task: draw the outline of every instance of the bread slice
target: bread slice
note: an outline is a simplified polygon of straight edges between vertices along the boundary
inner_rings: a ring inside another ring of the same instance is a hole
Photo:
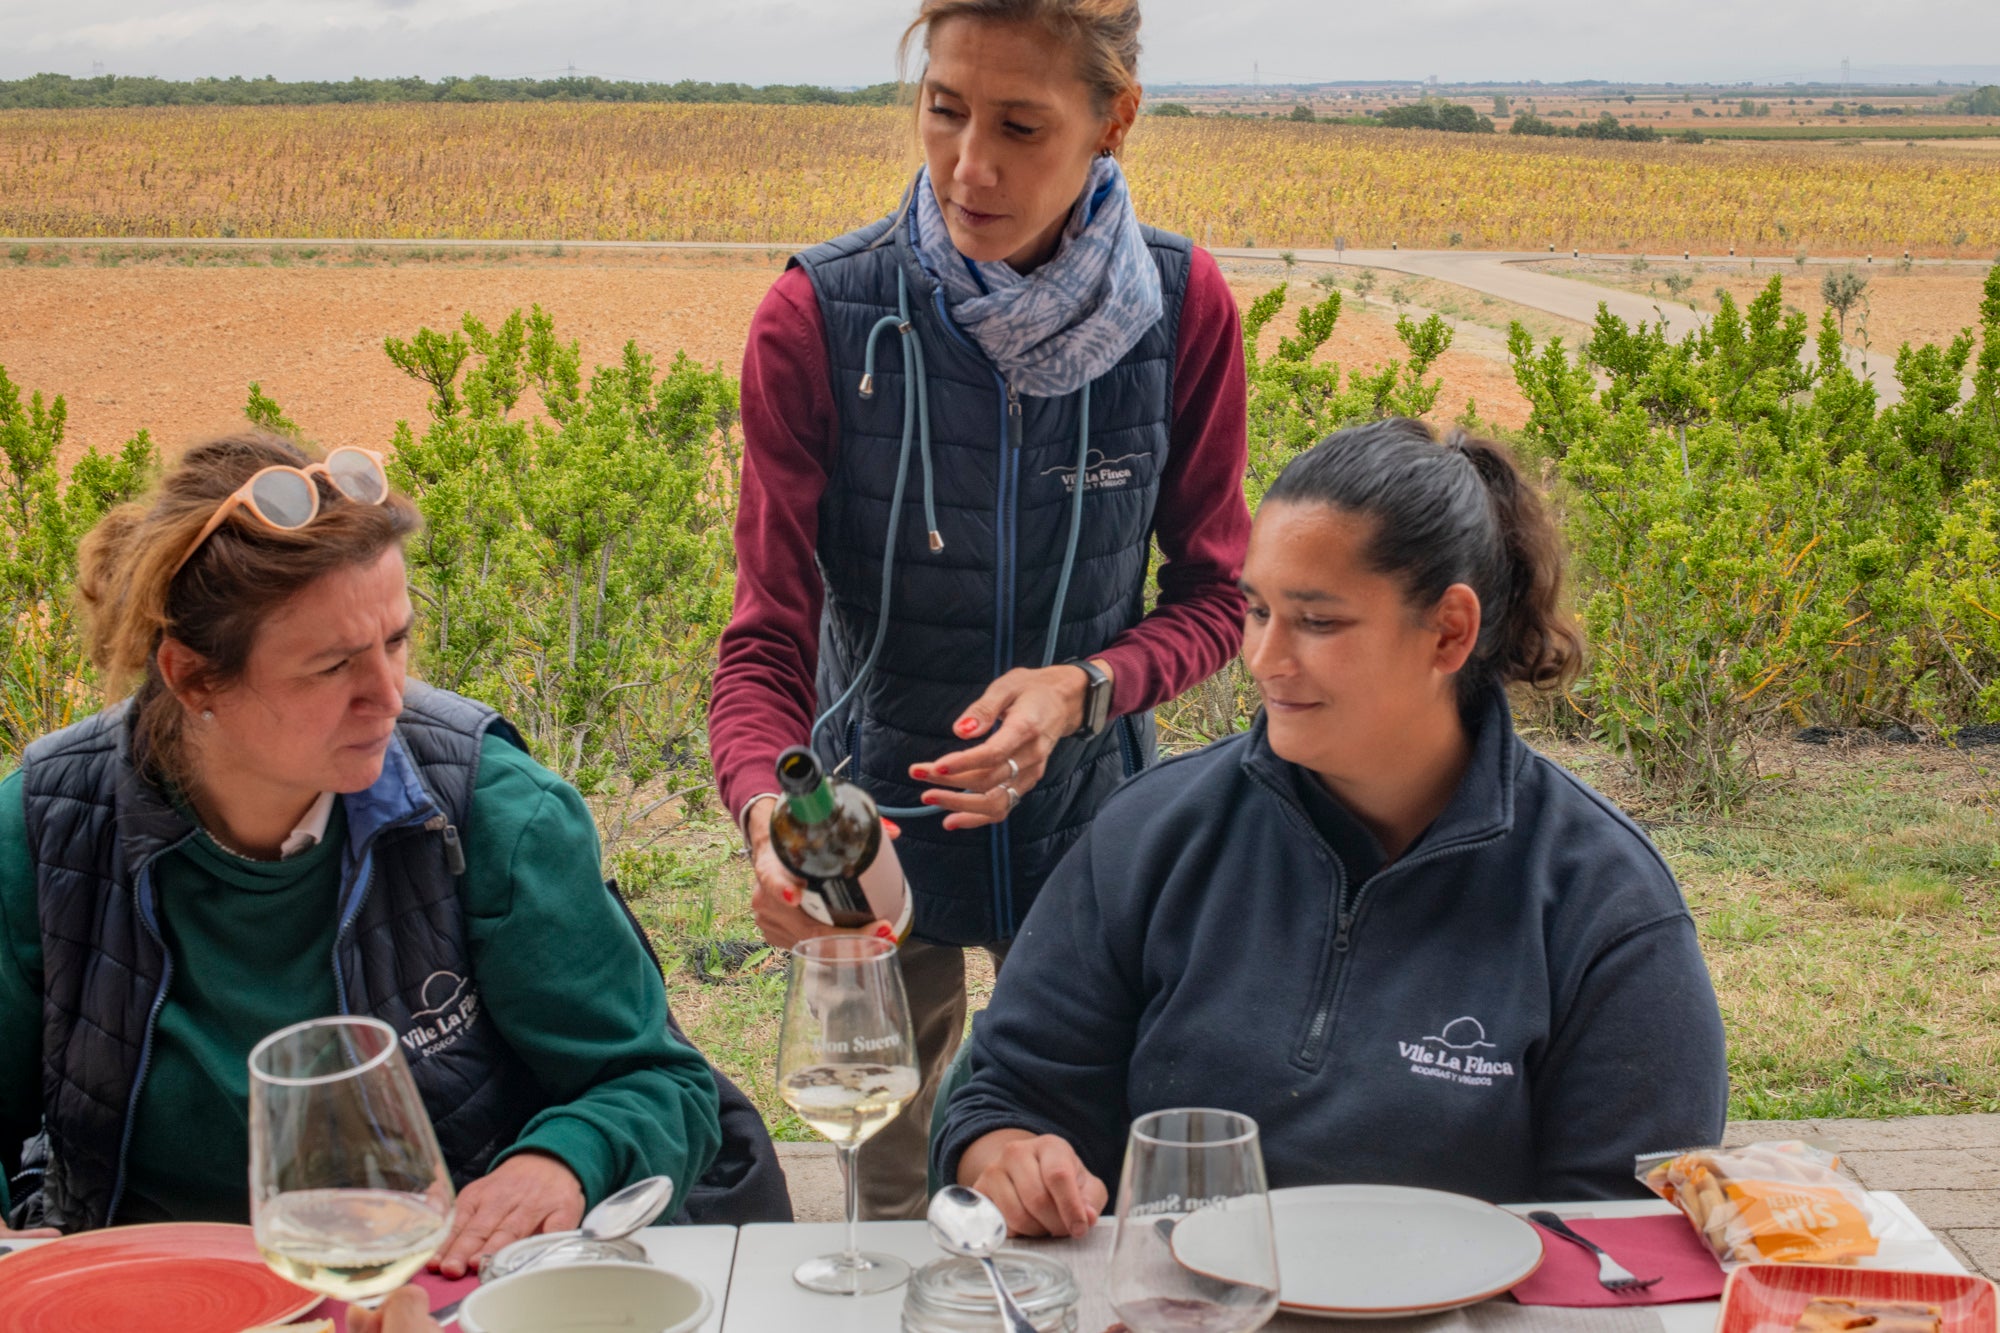
[[[1794,1327],[1795,1333],[1857,1333],[1860,1329],[1873,1333],[1942,1333],[1942,1311],[1940,1306],[1913,1302],[1876,1301],[1857,1299],[1817,1297],[1807,1305]]]

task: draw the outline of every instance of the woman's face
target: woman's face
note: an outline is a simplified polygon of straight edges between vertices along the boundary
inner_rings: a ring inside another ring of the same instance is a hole
[[[1241,582],[1248,602],[1243,657],[1265,700],[1268,738],[1275,754],[1335,781],[1365,781],[1396,761],[1410,737],[1455,724],[1454,678],[1478,636],[1478,600],[1466,585],[1454,585],[1429,612],[1410,607],[1399,581],[1368,568],[1364,555],[1375,521],[1317,503],[1266,502],[1255,519]]]
[[[1106,116],[1095,109],[1092,91],[1077,75],[1075,54],[1038,26],[953,18],[934,27],[929,34],[929,62],[919,94],[920,134],[932,184],[954,246],[977,262],[1008,261],[1023,272],[1052,256],[1062,229],[1100,150],[1120,145],[1138,110],[1137,90],[1119,98]]]
[[[247,776],[306,799],[327,791],[346,793],[367,789],[378,778],[402,704],[412,615],[402,551],[392,546],[374,563],[329,573],[300,591],[260,626],[241,681],[200,701],[214,720],[193,722],[195,763],[204,774],[226,765],[234,788]]]

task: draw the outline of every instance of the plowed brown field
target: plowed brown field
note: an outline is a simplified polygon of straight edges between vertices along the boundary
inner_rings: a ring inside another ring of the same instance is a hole
[[[677,349],[736,374],[750,317],[783,261],[763,254],[573,252],[567,257],[530,256],[351,262],[336,256],[278,268],[258,262],[206,262],[193,267],[158,258],[101,267],[86,256],[66,265],[0,265],[0,365],[23,391],[65,396],[69,410],[68,450],[113,449],[142,427],[170,452],[200,437],[239,426],[248,384],[255,380],[312,439],[386,446],[399,418],[422,426],[426,390],[394,369],[381,348],[386,336],[408,337],[420,327],[454,328],[468,311],[490,322],[538,303],[555,316],[560,335],[580,341],[586,366],[613,361],[629,338],[664,364]],[[1526,416],[1508,368],[1489,354],[1455,348],[1439,364],[1445,387],[1436,416],[1448,421],[1474,396],[1483,415],[1514,425]],[[1401,353],[1389,315],[1351,303],[1324,353],[1346,368],[1366,371]],[[1275,281],[1251,270],[1232,275],[1232,288],[1244,306]],[[1282,315],[1265,337],[1272,342],[1292,321]]]

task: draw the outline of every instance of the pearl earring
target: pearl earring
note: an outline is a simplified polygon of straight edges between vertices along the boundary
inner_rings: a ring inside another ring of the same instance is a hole
[[[203,722],[208,723],[213,723],[214,717],[213,710],[203,709],[200,715]]]

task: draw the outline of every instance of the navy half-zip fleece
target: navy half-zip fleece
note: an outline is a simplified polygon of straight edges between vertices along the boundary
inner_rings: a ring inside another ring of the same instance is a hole
[[[970,1073],[931,1149],[942,1179],[954,1180],[962,1151],[983,1134],[1009,1126],[1068,1138],[1088,1168],[1114,1190],[1131,1119],[1150,1110],[1195,1105],[1233,1109],[1256,1118],[1272,1187],[1361,1181],[1431,1187],[1503,1202],[1641,1195],[1632,1167],[1637,1153],[1720,1140],[1728,1100],[1723,1027],[1690,915],[1670,871],[1642,832],[1600,795],[1515,737],[1504,696],[1496,690],[1478,721],[1470,768],[1445,812],[1401,857],[1355,885],[1297,797],[1301,773],[1270,751],[1261,715],[1251,731],[1157,766],[1120,788],[1055,872],[1027,917],[991,1006],[974,1025]]]

